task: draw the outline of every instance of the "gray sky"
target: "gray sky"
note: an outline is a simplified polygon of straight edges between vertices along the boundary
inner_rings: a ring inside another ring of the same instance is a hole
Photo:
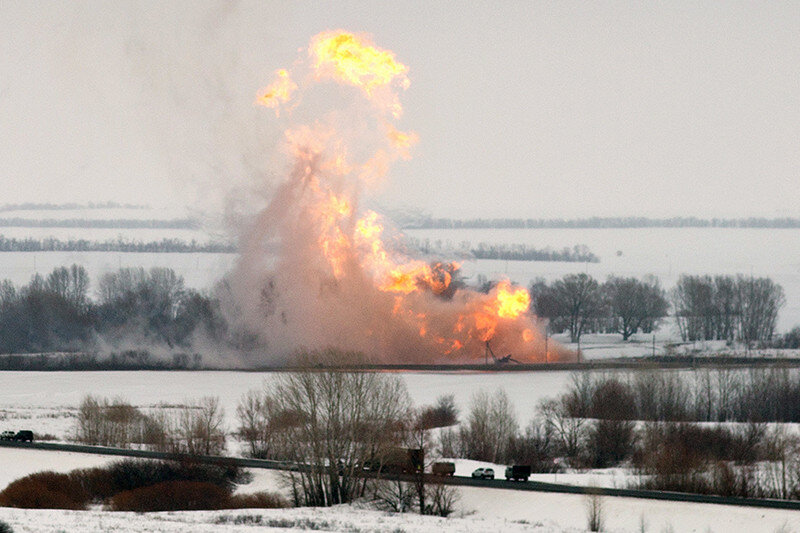
[[[800,216],[800,2],[357,2],[36,2],[0,0],[0,203],[27,201],[115,201],[215,207],[228,193],[280,177],[272,159],[281,129],[273,114],[252,104],[257,90],[270,82],[275,69],[291,65],[311,36],[328,28],[370,33],[377,46],[392,50],[410,69],[411,86],[402,97],[405,110],[400,126],[421,136],[411,161],[395,164],[377,202],[389,206],[414,206],[438,216],[576,217],[593,215]]]

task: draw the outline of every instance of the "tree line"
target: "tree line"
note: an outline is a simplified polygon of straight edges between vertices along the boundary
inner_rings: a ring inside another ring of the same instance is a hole
[[[544,229],[548,228],[561,229],[577,228],[582,229],[645,228],[786,228],[793,229],[800,228],[800,219],[788,217],[778,218],[751,217],[747,218],[716,218],[706,219],[695,217],[652,218],[644,217],[594,217],[575,219],[562,219],[480,218],[467,219],[435,218],[417,214],[397,216],[400,226],[405,229],[483,229],[487,228],[506,229]]]
[[[577,245],[556,250],[549,247],[541,249],[524,244],[496,244],[481,242],[475,245],[468,241],[463,241],[455,248],[450,242],[444,243],[439,239],[432,243],[430,239],[420,240],[411,237],[408,242],[412,248],[424,254],[431,254],[439,256],[452,256],[469,257],[477,259],[535,261],[589,262],[597,264],[601,260],[584,245]]]
[[[0,353],[85,352],[94,350],[98,346],[133,345],[141,347],[162,347],[166,349],[186,349],[197,337],[222,344],[229,340],[230,327],[222,316],[219,300],[185,286],[183,278],[168,268],[124,268],[104,274],[99,280],[96,300],[89,297],[90,278],[84,267],[74,265],[55,269],[48,275],[35,274],[27,285],[17,286],[8,280],[0,281]],[[142,350],[121,353],[148,353]]]
[[[662,288],[657,278],[650,276],[642,278],[610,276],[603,284],[586,273],[566,275],[562,278],[549,283],[542,279],[535,280],[529,289],[534,302],[533,310],[537,316],[548,321],[550,332],[569,332],[571,342],[578,342],[584,333],[620,333],[625,341],[638,332],[651,333],[668,314],[671,308],[684,341],[711,340],[741,341],[750,346],[767,346],[773,344],[779,309],[786,303],[783,288],[769,278],[736,275],[681,275],[675,287],[669,292]]]
[[[165,219],[48,219],[35,219],[19,217],[11,217],[9,218],[0,218],[0,227],[55,227],[78,228],[143,228],[166,229],[197,229],[201,226],[197,220],[187,218]]]
[[[146,242],[127,240],[121,238],[102,241],[96,241],[84,239],[73,239],[63,240],[51,237],[38,239],[29,237],[21,239],[6,237],[0,234],[0,252],[103,252],[170,253],[234,253],[238,250],[235,245],[227,243],[199,243],[194,240],[188,242],[180,239],[170,238],[165,238],[159,241],[146,241]]]
[[[62,210],[103,209],[147,209],[147,206],[139,204],[122,203],[111,201],[105,202],[89,202],[84,204],[72,202],[60,204],[48,203],[27,202],[19,203],[8,203],[0,205],[0,212],[9,211],[32,210],[51,210],[55,211]]]

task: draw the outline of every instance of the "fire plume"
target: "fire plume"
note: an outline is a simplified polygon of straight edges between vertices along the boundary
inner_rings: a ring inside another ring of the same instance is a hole
[[[531,303],[528,292],[504,279],[486,294],[468,288],[461,279],[460,264],[410,258],[398,244],[399,237],[376,211],[360,209],[361,197],[397,159],[408,158],[419,137],[413,132],[400,130],[395,124],[402,111],[397,91],[409,88],[408,67],[397,61],[393,53],[374,46],[366,36],[340,31],[326,31],[310,39],[307,64],[295,63],[310,70],[310,75],[295,77],[312,84],[332,81],[347,87],[357,87],[356,98],[365,104],[367,124],[353,128],[352,116],[345,121],[337,108],[321,115],[310,124],[291,125],[285,134],[288,174],[261,215],[244,248],[234,279],[254,280],[260,290],[253,290],[252,284],[240,284],[238,304],[249,321],[275,350],[290,353],[302,347],[358,350],[383,361],[415,361],[470,360],[481,356],[486,342],[523,360],[544,360],[542,337],[529,311]],[[287,70],[277,70],[277,79],[258,94],[257,103],[276,109],[296,97],[303,102],[307,87],[298,87]],[[280,253],[270,265],[259,256],[266,242],[279,244]]]
[[[278,114],[280,105],[289,101],[292,94],[298,87],[291,79],[287,70],[283,69],[279,69],[276,73],[277,79],[264,89],[257,95],[256,102],[257,104],[276,109],[276,114]]]

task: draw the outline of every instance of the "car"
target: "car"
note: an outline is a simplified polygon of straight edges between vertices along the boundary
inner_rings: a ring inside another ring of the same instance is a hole
[[[493,468],[486,468],[482,467],[478,468],[472,472],[472,478],[481,479],[494,479],[495,475]]]
[[[0,435],[0,440],[8,441],[13,440],[16,435],[17,434],[13,431],[3,431]]]

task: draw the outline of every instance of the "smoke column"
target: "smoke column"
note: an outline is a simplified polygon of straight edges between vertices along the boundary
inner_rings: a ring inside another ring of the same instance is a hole
[[[393,161],[409,157],[418,136],[397,126],[403,112],[399,94],[409,87],[408,68],[397,60],[392,52],[376,47],[367,36],[332,30],[312,37],[307,53],[295,62],[292,68],[277,70],[274,81],[257,93],[256,103],[268,109],[264,119],[287,122],[282,149],[285,154],[285,177],[242,241],[242,252],[232,278],[233,295],[248,327],[259,333],[272,357],[286,357],[300,350],[333,348],[360,351],[376,362],[467,362],[482,359],[488,342],[498,357],[509,354],[519,361],[545,361],[543,338],[528,310],[531,302],[526,290],[501,280],[487,295],[455,284],[458,264],[429,263],[406,256],[377,212],[359,208],[363,193],[381,183]]]

